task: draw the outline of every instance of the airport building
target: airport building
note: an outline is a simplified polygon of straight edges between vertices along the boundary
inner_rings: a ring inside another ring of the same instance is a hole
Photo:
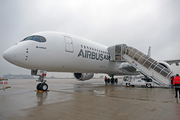
[[[3,75],[3,78],[8,79],[32,79],[35,78],[31,75],[21,75],[23,74],[19,75],[15,75],[9,74],[7,75]]]

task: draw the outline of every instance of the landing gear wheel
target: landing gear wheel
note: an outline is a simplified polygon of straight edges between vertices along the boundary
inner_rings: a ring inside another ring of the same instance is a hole
[[[113,86],[114,82],[114,78],[111,78],[111,83]]]
[[[41,90],[40,87],[42,83],[39,83],[36,88],[37,90]]]
[[[116,83],[118,83],[118,79],[116,77],[115,82]]]
[[[130,87],[130,83],[126,83],[126,87]]]
[[[41,83],[41,87],[40,85],[41,90],[46,91],[47,91],[48,87],[49,86],[45,83]]]
[[[107,82],[110,83],[110,79],[108,78]]]
[[[146,87],[151,88],[153,86],[150,84],[146,84]]]
[[[48,87],[49,86],[45,83],[39,83],[36,88],[37,88],[37,90],[47,91]]]

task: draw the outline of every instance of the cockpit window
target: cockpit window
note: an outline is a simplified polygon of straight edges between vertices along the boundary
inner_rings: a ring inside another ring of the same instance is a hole
[[[35,35],[36,36],[30,36],[25,38],[23,41],[29,40],[33,40],[39,42],[46,42],[46,39],[44,37]]]

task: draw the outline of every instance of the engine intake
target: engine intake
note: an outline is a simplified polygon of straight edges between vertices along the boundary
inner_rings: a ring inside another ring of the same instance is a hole
[[[74,73],[74,77],[78,80],[81,81],[88,80],[92,78],[93,78],[94,74],[95,73]]]
[[[124,69],[130,72],[136,72],[136,68],[135,68],[131,65],[128,63],[121,63],[120,68]]]
[[[172,68],[171,67],[167,62],[162,61],[158,61],[159,64],[165,67],[171,72],[173,72]]]

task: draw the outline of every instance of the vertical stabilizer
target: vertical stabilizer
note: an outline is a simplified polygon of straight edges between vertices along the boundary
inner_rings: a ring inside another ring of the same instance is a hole
[[[151,57],[151,47],[149,46],[148,52],[147,56],[150,57]]]

